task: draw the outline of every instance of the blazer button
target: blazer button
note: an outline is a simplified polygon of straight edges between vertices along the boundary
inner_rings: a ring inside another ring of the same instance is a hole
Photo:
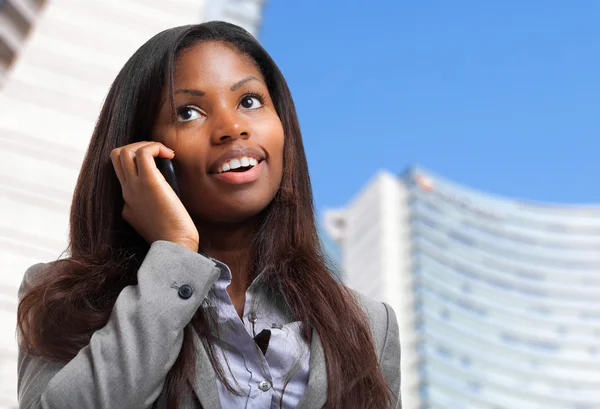
[[[190,298],[192,295],[194,290],[193,289],[190,285],[186,284],[183,285],[179,287],[178,293],[179,297],[185,300]]]

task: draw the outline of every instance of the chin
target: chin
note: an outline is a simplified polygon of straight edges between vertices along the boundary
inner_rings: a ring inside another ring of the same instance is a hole
[[[242,201],[234,200],[223,203],[217,203],[204,209],[197,213],[201,214],[201,218],[210,222],[210,223],[227,224],[233,224],[242,223],[258,217],[267,208],[270,203],[270,200],[258,200],[257,199]]]

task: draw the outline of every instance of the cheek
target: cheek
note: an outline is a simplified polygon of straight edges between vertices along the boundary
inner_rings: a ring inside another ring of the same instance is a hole
[[[203,162],[187,154],[185,158],[181,158],[177,164],[182,176],[188,181],[192,181],[197,180],[202,176],[202,171],[201,167]]]
[[[182,139],[175,139],[172,146],[168,146],[175,151],[175,157],[174,164],[176,168],[177,174],[180,179],[180,183],[182,188],[184,187],[193,190],[195,185],[202,182],[205,178],[207,157],[205,150],[199,148],[197,144],[184,143]]]
[[[283,165],[284,148],[285,140],[284,132],[281,124],[278,119],[277,122],[272,125],[271,130],[269,141],[270,143],[269,151],[270,151],[273,157],[273,162],[277,163],[282,169]]]

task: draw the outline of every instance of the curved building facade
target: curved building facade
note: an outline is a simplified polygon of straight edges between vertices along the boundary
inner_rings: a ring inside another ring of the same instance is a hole
[[[398,204],[404,217],[395,233],[399,248],[387,242],[377,251],[394,253],[389,257],[409,258],[402,269],[368,273],[388,287],[390,280],[386,275],[399,275],[406,285],[393,288],[394,293],[368,294],[393,304],[404,328],[403,358],[411,362],[408,366],[403,362],[403,377],[411,386],[403,385],[404,408],[453,409],[600,409],[600,206],[586,207],[544,205],[490,196],[460,186],[419,169],[410,169],[395,185],[403,199]],[[343,264],[350,286],[360,285],[357,272],[347,265],[345,255]],[[353,238],[342,235],[342,254]],[[352,211],[350,205],[345,211],[346,220]],[[408,298],[409,303],[394,298]]]

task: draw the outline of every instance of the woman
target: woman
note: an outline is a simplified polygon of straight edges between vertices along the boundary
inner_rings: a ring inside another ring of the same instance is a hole
[[[387,305],[359,297],[337,282],[325,263],[317,237],[308,170],[294,104],[283,76],[264,49],[245,30],[227,23],[215,22],[175,28],[158,34],[139,49],[119,73],[104,104],[76,185],[71,214],[69,259],[31,266],[21,285],[18,315],[20,345],[18,390],[21,408],[323,408],[385,408],[399,406],[400,360],[398,329],[394,312]],[[155,158],[173,159],[180,195],[176,194],[155,165]]]

